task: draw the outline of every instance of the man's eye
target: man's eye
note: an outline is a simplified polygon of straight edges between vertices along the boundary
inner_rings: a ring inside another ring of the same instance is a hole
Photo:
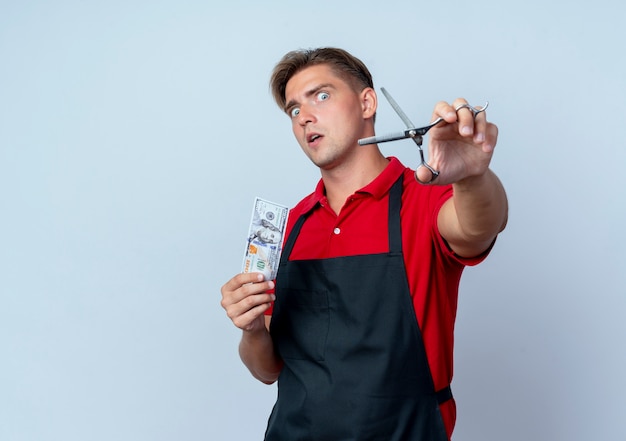
[[[321,93],[318,93],[317,97],[319,101],[324,101],[328,99],[330,97],[328,93],[324,92],[319,92]]]
[[[297,117],[299,115],[300,111],[300,109],[296,107],[297,108],[293,108],[290,112],[290,116],[293,118]]]

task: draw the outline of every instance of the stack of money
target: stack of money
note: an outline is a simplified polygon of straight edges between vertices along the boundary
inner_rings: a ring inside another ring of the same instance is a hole
[[[265,280],[275,280],[281,255],[284,235],[289,209],[284,206],[256,197],[254,203],[250,226],[243,264],[243,272],[260,272],[264,274]]]

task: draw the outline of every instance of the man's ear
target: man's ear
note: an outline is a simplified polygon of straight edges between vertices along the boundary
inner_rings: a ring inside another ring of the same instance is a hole
[[[376,114],[377,106],[377,96],[374,88],[367,87],[362,90],[360,95],[361,99],[363,118],[366,119],[372,118]]]

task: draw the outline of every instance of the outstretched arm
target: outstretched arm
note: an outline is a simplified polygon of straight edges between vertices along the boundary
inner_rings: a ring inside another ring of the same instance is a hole
[[[508,216],[508,204],[504,187],[498,178],[489,168],[498,136],[497,126],[487,121],[485,113],[481,113],[476,116],[468,109],[455,110],[466,101],[458,98],[453,105],[442,102],[435,107],[434,117],[443,117],[447,124],[442,124],[432,129],[429,147],[429,164],[441,173],[433,183],[437,185],[453,184],[453,197],[445,203],[439,214],[438,225],[440,232],[454,252],[463,257],[471,257],[476,256],[487,250],[499,232],[505,228]],[[432,178],[428,169],[421,167],[416,171],[420,180],[427,182]]]
[[[453,184],[453,197],[444,204],[440,211],[438,219],[438,226],[442,236],[454,252],[463,257],[472,257],[480,255],[490,247],[496,236],[506,227],[508,207],[506,195],[503,186],[495,174],[489,168],[483,175],[470,177]]]

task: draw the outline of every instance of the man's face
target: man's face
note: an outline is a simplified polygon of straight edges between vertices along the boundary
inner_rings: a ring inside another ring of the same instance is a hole
[[[331,169],[344,163],[352,157],[352,153],[358,148],[357,140],[364,135],[365,122],[363,116],[363,107],[360,94],[354,91],[347,82],[339,77],[326,65],[316,65],[305,68],[294,75],[287,83],[285,93],[287,115],[292,119],[292,130],[298,142],[307,156],[321,169]]]

